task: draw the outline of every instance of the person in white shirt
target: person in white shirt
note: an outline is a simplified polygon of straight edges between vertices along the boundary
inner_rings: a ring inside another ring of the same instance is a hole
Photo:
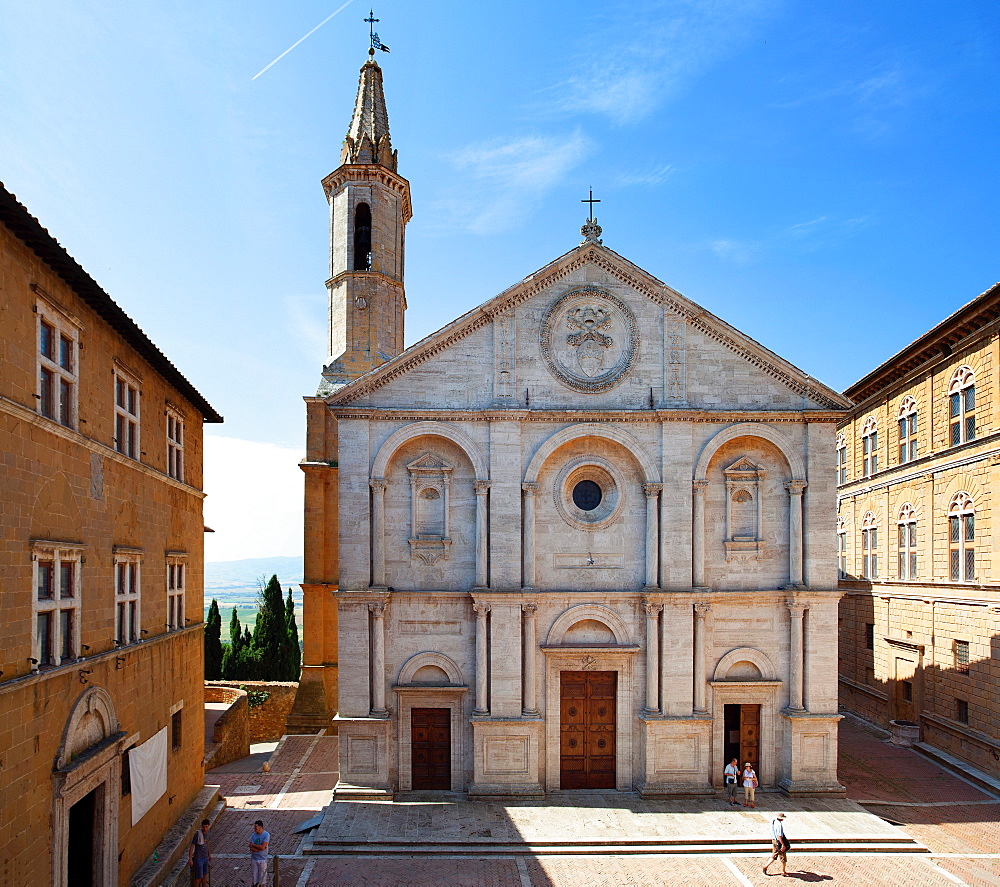
[[[772,822],[771,828],[772,834],[772,845],[773,851],[769,860],[763,868],[763,873],[769,876],[768,867],[776,860],[780,860],[782,868],[782,876],[788,877],[786,869],[786,860],[789,843],[783,829],[784,813],[779,813]]]
[[[738,782],[740,771],[737,758],[733,757],[728,765],[724,768],[724,779],[728,803],[735,806],[738,802],[736,797]]]
[[[755,807],[755,790],[758,784],[757,776],[749,760],[745,765],[742,775],[742,783],[744,790],[744,802],[743,806]]]

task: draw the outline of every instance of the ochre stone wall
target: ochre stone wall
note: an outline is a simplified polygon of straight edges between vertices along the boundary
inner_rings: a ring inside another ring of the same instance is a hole
[[[203,786],[203,607],[202,416],[133,347],[6,227],[0,223],[0,469],[3,490],[0,511],[0,596],[5,604],[0,629],[0,839],[5,863],[0,879],[6,883],[50,883],[54,854],[54,764],[73,705],[88,688],[98,687],[109,693],[126,747],[147,741],[165,726],[168,730],[167,791],[134,827],[131,820],[131,795],[122,796],[122,785],[105,783],[104,796],[118,822],[118,845],[110,848],[119,883],[126,884]],[[72,656],[33,673],[36,629],[33,548],[34,540],[74,543],[79,554],[79,599]],[[74,356],[78,403],[68,427],[39,413],[38,320],[40,309],[77,333],[80,345]],[[114,556],[116,546],[140,552],[140,641],[116,648]],[[115,451],[114,368],[125,367],[141,387],[139,457],[133,460]],[[167,632],[167,552],[186,552],[185,629]],[[185,483],[167,477],[166,412],[168,406],[184,418]],[[171,729],[173,713],[181,712],[179,744],[175,749]]]
[[[205,770],[207,771],[250,755],[250,725],[247,692],[224,686],[217,686],[205,683],[205,702],[225,702],[231,706],[217,719],[214,727],[212,745],[206,747],[205,758]]]
[[[285,733],[285,724],[293,704],[298,684],[294,682],[262,682],[247,681],[243,682],[205,682],[206,692],[218,688],[234,688],[247,691],[262,691],[268,694],[267,699],[260,705],[248,704],[250,743],[271,742],[279,740]]]

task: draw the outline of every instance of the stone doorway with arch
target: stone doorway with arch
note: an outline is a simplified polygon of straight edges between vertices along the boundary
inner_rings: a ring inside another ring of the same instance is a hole
[[[118,878],[118,831],[121,772],[121,758],[127,735],[121,730],[110,695],[100,687],[89,687],[77,700],[67,721],[53,774],[52,847],[52,886],[115,884]]]

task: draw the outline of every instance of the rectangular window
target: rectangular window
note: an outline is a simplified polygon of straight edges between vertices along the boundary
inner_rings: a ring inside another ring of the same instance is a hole
[[[63,313],[39,301],[35,306],[38,317],[38,410],[44,416],[72,428],[76,425],[77,356],[79,330]]]
[[[838,578],[843,579],[847,576],[846,564],[847,560],[846,533],[838,533]]]
[[[132,791],[129,753],[131,748],[121,754],[121,793],[122,797],[130,795]]]
[[[178,630],[185,627],[185,610],[184,606],[186,573],[186,555],[180,553],[168,554],[167,561],[167,631]]]
[[[184,424],[182,419],[174,413],[167,411],[167,472],[170,477],[183,481],[184,477]]]
[[[968,641],[960,640],[954,640],[954,662],[956,671],[960,674],[968,674],[970,662],[970,646]]]
[[[134,549],[116,548],[114,555],[115,561],[116,635],[116,642],[119,647],[138,642],[141,638],[140,612],[141,592],[141,565],[142,555],[140,551]]]
[[[175,752],[181,749],[182,745],[182,710],[178,710],[171,715],[171,725],[172,747]]]
[[[123,375],[120,369],[116,369],[115,386],[115,449],[130,458],[139,459],[140,392],[136,381]]]
[[[837,466],[837,483],[842,484],[846,483],[847,476],[846,473],[846,446],[841,446],[836,450]]]
[[[913,698],[913,686],[911,681],[902,681],[902,693],[904,701],[908,702],[912,702]]]
[[[36,622],[36,635],[33,656],[41,667],[74,661],[79,655],[80,646],[79,629],[79,613],[81,590],[81,566],[83,546],[71,543],[36,540],[31,542],[31,555],[33,563],[35,594],[33,604]]]
[[[875,626],[871,623],[867,623],[865,626],[865,639],[866,649],[870,650],[874,650],[874,632]]]
[[[949,398],[950,410],[950,441],[953,446],[966,441],[973,441],[976,437],[976,421],[975,412],[976,404],[975,385],[970,385],[961,391],[952,393]]]
[[[956,698],[956,718],[960,723],[967,724],[969,723],[969,711],[968,702],[965,700]]]

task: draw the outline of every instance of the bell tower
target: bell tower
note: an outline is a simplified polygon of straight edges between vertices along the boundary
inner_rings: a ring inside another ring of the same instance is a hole
[[[392,148],[380,66],[374,61],[374,47],[361,69],[356,104],[340,157],[341,165],[321,182],[330,207],[330,276],[328,280],[328,353],[319,394],[325,394],[353,380],[400,353],[404,346],[404,276],[405,226],[412,216],[409,183],[397,173],[397,151]]]

